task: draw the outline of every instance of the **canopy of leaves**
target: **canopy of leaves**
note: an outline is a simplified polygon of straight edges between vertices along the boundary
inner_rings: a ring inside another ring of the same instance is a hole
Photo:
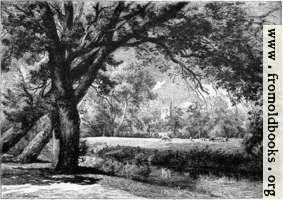
[[[147,3],[122,2],[116,3],[68,3],[54,2],[44,3],[30,2],[17,5],[6,2],[2,4],[3,14],[3,29],[6,35],[4,44],[10,47],[3,58],[3,69],[8,62],[11,55],[17,58],[22,56],[26,52],[32,52],[31,59],[38,59],[39,55],[45,54],[54,44],[56,40],[49,35],[42,15],[43,10],[49,8],[54,17],[56,32],[58,36],[57,40],[66,51],[66,62],[71,64],[71,75],[75,82],[87,72],[89,67],[95,60],[99,48],[110,47],[107,57],[119,47],[145,47],[146,51],[154,52],[155,50],[144,45],[149,42],[155,44],[159,51],[179,66],[179,73],[183,74],[184,78],[188,78],[195,83],[195,87],[205,91],[201,83],[201,79],[206,78],[213,82],[215,86],[224,88],[231,92],[238,101],[243,97],[249,100],[256,100],[262,88],[261,83],[262,66],[261,59],[261,25],[243,9],[242,3],[202,3],[189,5],[184,8],[185,4]],[[104,68],[105,64],[101,63],[100,68]],[[164,14],[170,10],[169,14]],[[106,63],[112,61],[108,59]]]

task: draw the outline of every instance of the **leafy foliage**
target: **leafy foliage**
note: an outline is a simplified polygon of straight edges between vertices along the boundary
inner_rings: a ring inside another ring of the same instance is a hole
[[[262,131],[263,133],[262,123],[263,125],[262,118],[262,105],[259,104],[259,105],[254,106],[253,110],[249,112],[249,128],[250,134],[245,137],[245,144],[247,152],[254,156],[261,158],[262,158],[263,149],[262,144],[263,136]]]
[[[91,98],[89,93],[89,97],[85,100],[89,102],[89,104],[85,103],[83,110],[92,105],[95,106],[95,113],[88,113],[92,115],[90,117],[86,111],[85,114],[89,117],[84,117],[85,124],[97,135],[113,135],[115,131],[120,132],[117,129],[129,127],[131,123],[137,123],[133,120],[135,120],[136,113],[140,110],[140,106],[145,102],[151,100],[156,97],[152,91],[151,92],[153,86],[156,84],[152,76],[139,64],[134,64],[138,66],[133,67],[132,65],[128,66],[122,66],[110,69],[104,75],[114,84],[112,88],[108,88],[109,92],[106,94],[99,93],[98,89],[99,85],[94,86],[95,89],[92,94],[93,98]],[[90,104],[91,101],[94,104]]]
[[[244,123],[247,119],[245,117],[244,113],[238,110],[235,113],[235,108],[228,108],[227,102],[223,98],[219,97],[209,97],[210,106],[206,106],[198,102],[195,102],[186,109],[181,109],[177,107],[173,108],[170,116],[168,116],[165,122],[163,122],[164,125],[158,128],[157,131],[162,132],[170,131],[169,135],[173,138],[207,138],[214,139],[218,137],[233,138],[243,138],[248,130]],[[158,124],[163,123],[160,120]]]
[[[3,78],[12,78],[13,75],[18,79],[9,84],[7,88],[3,88],[2,98],[1,99],[1,103],[3,106],[3,112],[7,120],[11,123],[16,123],[14,124],[20,123],[24,129],[24,127],[30,126],[34,123],[34,119],[37,119],[37,116],[41,115],[44,111],[46,105],[38,91],[33,88],[35,87],[30,85],[32,84],[26,82],[20,70],[16,71],[11,71],[7,74],[3,74]]]
[[[169,35],[173,38],[168,40],[170,47],[181,60],[186,64],[189,69],[184,68],[183,75],[192,79],[192,71],[195,70],[195,75],[200,78],[205,77],[211,79],[217,87],[224,88],[233,94],[238,100],[244,97],[249,100],[258,100],[258,94],[262,89],[262,79],[261,81],[262,67],[260,35],[257,35],[261,28],[253,23],[253,19],[249,17],[247,13],[238,5],[231,3],[208,3],[202,8],[196,8],[191,15],[184,14],[186,20],[180,21],[171,31]],[[190,34],[183,34],[190,26]],[[191,27],[196,27],[197,31],[192,31]],[[175,43],[174,40],[180,41]]]

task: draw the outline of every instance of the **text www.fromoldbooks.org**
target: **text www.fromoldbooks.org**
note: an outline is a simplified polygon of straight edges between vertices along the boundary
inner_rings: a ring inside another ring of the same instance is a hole
[[[263,31],[263,65],[264,69],[263,78],[263,119],[264,135],[263,133],[264,141],[263,146],[264,150],[263,163],[263,189],[264,197],[277,197],[281,191],[279,191],[280,178],[280,154],[279,135],[280,131],[279,127],[280,117],[280,111],[279,113],[280,105],[279,94],[280,84],[279,80],[280,74],[280,57],[281,45],[280,47],[281,27],[279,26],[265,26]]]

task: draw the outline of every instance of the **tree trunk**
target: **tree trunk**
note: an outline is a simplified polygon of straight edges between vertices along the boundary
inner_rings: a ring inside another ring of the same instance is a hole
[[[173,135],[177,134],[176,133],[177,127],[177,123],[176,120],[174,124]]]
[[[60,150],[59,155],[59,159],[56,167],[56,171],[60,173],[74,173],[76,170],[78,165],[79,149],[79,135],[80,135],[79,131],[80,122],[79,115],[76,104],[73,99],[63,99],[57,100],[59,129]]]
[[[50,130],[45,130],[40,132],[36,135],[36,136],[28,145],[18,157],[17,160],[23,163],[30,163],[35,161],[38,156],[45,145],[46,144],[47,144],[51,137],[51,135],[52,135]]]
[[[6,153],[7,152],[21,140],[21,138],[25,136],[34,125],[41,116],[42,119],[43,112],[42,115],[40,115],[34,119],[34,123],[30,125],[23,127],[18,127],[20,126],[14,127],[13,127],[9,129],[3,134],[2,139],[2,153]]]
[[[52,163],[53,167],[57,167],[56,166],[58,162],[60,149],[60,142],[59,137],[58,139],[55,132],[53,129],[52,136]]]
[[[151,127],[150,123],[148,123],[147,132],[150,136],[151,133]]]
[[[29,119],[29,123],[24,125],[21,127],[18,126],[12,129],[10,129],[3,134],[2,135],[2,153],[6,153],[7,152],[13,147],[26,135],[27,135],[30,130],[37,124],[40,119],[40,122],[43,118],[47,116],[47,113],[50,108],[50,104],[49,106],[50,101],[53,101],[54,96],[53,93],[53,89],[51,89],[45,97],[43,103],[42,101],[41,106],[44,106],[44,109],[39,112],[38,112],[32,116],[32,119]]]
[[[20,128],[18,127],[13,127],[9,128],[6,132],[3,133],[1,138],[2,142],[2,153],[6,153],[10,148],[9,147],[11,146],[10,143],[13,142],[14,139],[12,138],[16,137],[14,135],[16,131],[16,130],[20,130]],[[22,133],[21,134],[22,136]]]
[[[119,122],[117,127],[114,131],[114,136],[118,136],[121,126],[122,127],[126,114],[128,105],[127,101],[124,106],[122,116],[120,122]]]
[[[3,115],[2,117],[0,113],[0,120],[1,118],[0,123],[0,130],[1,136],[7,131],[11,128],[12,128],[14,124],[13,124],[6,119],[5,118]]]
[[[133,121],[131,121],[130,124],[131,130],[131,134],[134,135],[135,135],[137,131],[134,125]]]
[[[37,134],[24,149],[22,153],[18,156],[18,160],[23,163],[29,163],[35,161],[38,156],[43,148],[49,141],[52,135],[52,127],[50,118],[47,118],[48,121],[46,121],[41,129],[42,131]]]

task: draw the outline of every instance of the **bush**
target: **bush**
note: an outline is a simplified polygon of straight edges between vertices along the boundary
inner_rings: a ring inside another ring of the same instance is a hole
[[[131,163],[131,164],[128,162],[123,166],[123,170],[121,174],[119,175],[125,176],[125,177],[137,180],[142,180],[146,179],[149,175],[151,171],[149,166],[144,164],[140,165],[135,163]]]
[[[133,133],[129,131],[121,131],[115,136],[119,137],[123,137],[138,138],[158,138],[160,137],[158,133],[151,133],[139,131],[140,132]]]
[[[150,166],[148,164],[140,163],[133,161],[128,161],[122,162],[113,158],[101,158],[94,156],[90,157],[87,157],[83,165],[88,167],[92,167],[110,175],[114,175],[128,178],[136,180],[144,180],[148,177],[151,172]]]
[[[262,158],[263,152],[262,146],[263,136],[263,130],[262,123],[263,125],[262,119],[263,121],[262,114],[262,104],[259,104],[261,105],[255,107],[253,110],[248,113],[249,115],[249,121],[248,128],[250,132],[250,134],[245,137],[244,143],[247,153],[258,158]]]
[[[81,140],[79,146],[79,156],[85,156],[88,150],[88,147],[86,143],[86,140]]]
[[[121,173],[123,166],[124,165],[120,162],[116,161],[112,159],[106,159],[104,163],[102,165],[102,170],[107,173],[114,175],[115,174],[119,174],[120,171]]]
[[[106,159],[111,159],[123,163],[130,163],[137,166],[153,166],[165,168],[168,168],[175,171],[186,172],[197,175],[210,173],[218,175],[238,176],[238,175],[250,177],[262,177],[262,159],[251,157],[238,151],[234,152],[226,152],[222,150],[214,150],[206,148],[195,148],[187,152],[182,151],[164,150],[142,149],[138,147],[133,147],[117,146],[115,147],[106,147],[97,153],[99,157]]]

